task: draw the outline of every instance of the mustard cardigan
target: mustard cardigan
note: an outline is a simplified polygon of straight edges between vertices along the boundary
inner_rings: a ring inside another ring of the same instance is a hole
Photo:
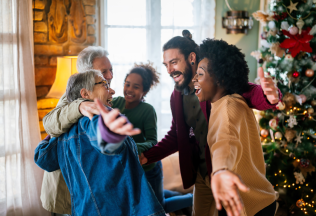
[[[253,216],[262,209],[273,203],[276,199],[275,192],[272,185],[265,177],[266,170],[259,134],[259,127],[253,112],[248,106],[243,97],[237,94],[225,96],[212,104],[209,128],[207,139],[211,154],[213,173],[221,169],[227,169],[239,175],[244,182],[250,189],[249,193],[239,192],[244,203],[246,216]]]

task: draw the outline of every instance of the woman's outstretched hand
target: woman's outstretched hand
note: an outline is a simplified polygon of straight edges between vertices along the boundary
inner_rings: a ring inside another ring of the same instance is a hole
[[[240,216],[243,209],[243,203],[241,198],[239,194],[239,190],[244,192],[248,192],[249,188],[242,182],[238,175],[237,175],[232,172],[227,170],[222,170],[224,171],[219,171],[212,176],[211,181],[211,187],[216,204],[216,209],[220,210],[224,207],[228,216]]]

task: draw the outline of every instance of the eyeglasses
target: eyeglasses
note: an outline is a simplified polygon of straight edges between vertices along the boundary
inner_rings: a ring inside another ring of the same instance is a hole
[[[104,88],[105,86],[108,91],[109,87],[109,84],[107,80],[102,80],[101,82],[95,83],[95,85],[102,84],[103,84]]]

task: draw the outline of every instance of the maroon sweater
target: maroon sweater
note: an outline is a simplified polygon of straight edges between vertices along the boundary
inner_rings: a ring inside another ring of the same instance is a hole
[[[164,138],[148,151],[144,152],[145,157],[148,159],[148,163],[156,162],[178,151],[179,151],[179,155],[180,169],[184,188],[190,188],[195,182],[199,160],[199,147],[194,136],[190,138],[189,135],[190,131],[190,127],[186,124],[183,111],[183,97],[181,92],[174,90],[170,100],[173,119],[172,122],[171,129]],[[246,100],[250,108],[254,108],[259,110],[263,110],[275,108],[275,105],[272,105],[267,101],[260,85],[249,83],[250,87],[249,91],[242,95]],[[212,174],[212,167],[209,146],[205,145],[205,157],[208,173]],[[208,101],[199,103],[208,123],[209,120],[211,105]],[[279,98],[282,97],[280,90],[279,92]]]

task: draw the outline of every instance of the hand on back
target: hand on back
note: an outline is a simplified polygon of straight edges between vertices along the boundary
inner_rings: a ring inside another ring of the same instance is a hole
[[[100,114],[99,110],[98,110],[95,102],[83,101],[85,102],[80,103],[79,108],[80,113],[84,116],[89,117],[90,121],[92,119],[94,115],[98,115]]]
[[[131,136],[136,135],[141,133],[141,130],[137,128],[134,129],[132,124],[131,123],[127,123],[127,118],[123,116],[119,117],[118,117],[120,113],[118,109],[114,109],[110,111],[101,103],[99,99],[95,99],[96,108],[100,113],[103,119],[104,124],[113,132],[117,134]]]

